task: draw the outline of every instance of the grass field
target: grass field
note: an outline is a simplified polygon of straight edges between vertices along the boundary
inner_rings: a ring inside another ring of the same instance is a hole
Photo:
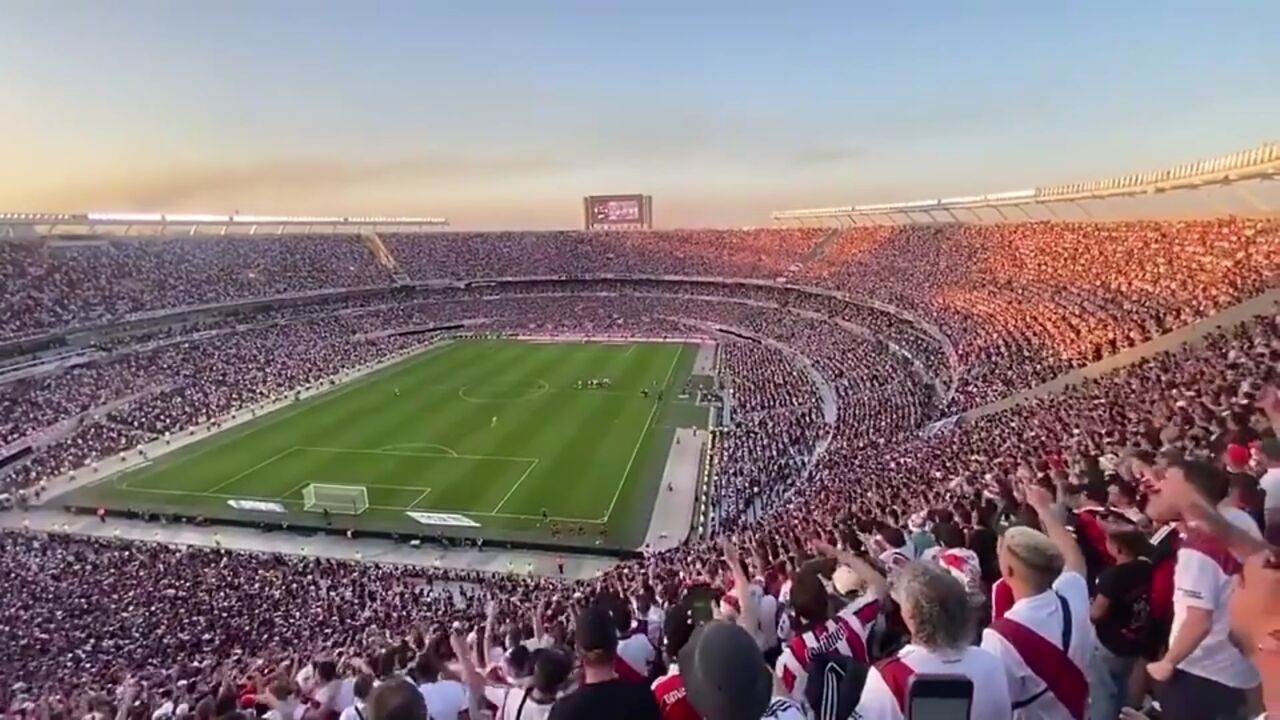
[[[334,527],[547,541],[551,530],[540,518],[544,509],[560,528],[585,530],[562,541],[594,545],[607,526],[606,546],[635,547],[643,540],[675,427],[705,426],[707,411],[678,396],[696,358],[696,345],[541,343],[488,340],[455,342],[157,458],[153,463],[77,490],[65,499],[71,505],[143,509],[219,518],[319,525],[323,516],[303,510],[303,489],[312,483],[366,487],[369,509],[356,516],[332,514]],[[407,516],[406,511],[459,515],[478,526],[424,525]],[[231,499],[278,502],[286,513],[239,511],[228,504]],[[608,377],[609,389],[577,389],[578,381]],[[641,389],[666,388],[662,402],[640,396]]]

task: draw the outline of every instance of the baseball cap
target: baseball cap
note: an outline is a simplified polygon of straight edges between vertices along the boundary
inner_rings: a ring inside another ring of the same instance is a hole
[[[678,656],[680,674],[685,686],[689,702],[707,720],[758,720],[763,714],[772,696],[773,680],[772,674],[763,662],[758,646],[745,629],[731,623],[712,621],[697,628]]]

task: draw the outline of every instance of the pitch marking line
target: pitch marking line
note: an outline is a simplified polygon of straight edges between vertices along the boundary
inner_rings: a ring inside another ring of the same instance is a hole
[[[457,457],[458,453],[450,447],[442,445],[429,443],[407,443],[405,444],[396,444],[384,446],[378,449],[384,451],[395,450],[405,448],[435,448],[443,451],[450,456]]]
[[[318,392],[300,401],[292,402],[232,427],[214,431],[192,443],[194,451],[184,455],[185,448],[179,448],[172,452],[178,454],[168,457],[158,457],[156,461],[148,464],[149,470],[143,473],[144,467],[133,468],[122,473],[127,481],[132,474],[138,473],[137,480],[145,479],[170,466],[190,460],[199,455],[255,433],[280,421],[337,398],[356,388],[393,376],[427,360],[437,358],[446,351],[461,346],[458,342],[447,340],[412,351],[409,355],[390,362],[382,367]],[[183,429],[179,432],[188,432],[199,425]],[[242,412],[251,408],[238,408],[234,413]],[[126,484],[118,487],[135,490]]]
[[[281,458],[299,448],[295,446],[282,451],[223,482],[209,489],[207,493],[215,493],[219,490]]]
[[[426,488],[408,507],[409,510],[417,506],[432,490],[432,488]]]
[[[636,458],[652,424],[654,418],[661,404],[655,402],[644,425],[619,482],[605,515],[601,518],[601,522],[606,522],[611,515],[622,490],[625,485]],[[665,390],[677,364],[684,351],[684,347],[682,344],[676,354],[674,355],[661,387]]]
[[[420,457],[451,458],[470,460],[486,460],[516,462],[537,462],[537,458],[503,456],[451,454],[441,453],[424,453],[401,451],[365,449],[352,449],[306,446],[297,446],[296,450],[343,453],[366,454]]]
[[[550,391],[550,385],[544,380],[539,379],[532,388],[513,386],[509,387],[491,384],[471,384],[460,386],[457,391],[458,397],[468,402],[480,404],[485,403],[493,403],[514,402],[533,399]],[[501,392],[509,389],[513,392],[521,392],[524,394],[514,397],[495,397],[491,398],[483,397],[476,398],[468,396],[466,391],[470,388],[481,389],[487,388],[496,389]]]
[[[497,513],[523,482],[537,465],[539,461],[535,458],[532,463],[526,468],[524,472],[508,491],[490,514]]]
[[[169,495],[181,495],[230,499],[271,501],[289,505],[303,505],[304,501],[287,498],[241,494],[203,493],[187,491],[143,488],[131,488],[137,492],[142,492]],[[504,513],[492,513],[461,509],[437,508],[443,512],[453,512],[467,516],[535,520],[543,520],[540,515]],[[548,516],[550,521],[588,525],[599,525],[604,523],[599,519],[553,516]],[[411,506],[368,505],[368,509],[396,512],[404,512],[415,509]],[[414,502],[420,502],[422,497]]]
[[[296,486],[290,490],[280,495],[274,499],[279,500],[290,496],[302,489],[308,485],[313,484],[309,481],[304,481]]]
[[[132,491],[172,495],[187,495],[201,497],[211,497],[228,499],[255,500],[275,502],[292,505],[304,505],[303,500],[294,500],[281,497],[260,496],[240,494],[235,495],[220,493],[202,493],[183,491],[141,488],[131,488]],[[368,509],[402,512],[409,509],[401,506],[368,505]]]
[[[360,487],[368,489],[381,489],[401,491],[423,491],[423,486],[411,486],[376,484],[348,483],[314,483],[310,481],[305,481],[287,492],[283,493],[275,499],[287,498],[308,485],[315,484],[349,487]],[[410,508],[427,495],[432,489],[428,488],[421,493],[415,501],[408,506]]]

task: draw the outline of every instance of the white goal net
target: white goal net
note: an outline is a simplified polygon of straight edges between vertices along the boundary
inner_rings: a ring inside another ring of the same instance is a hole
[[[304,511],[319,512],[327,511],[331,513],[356,514],[363,513],[368,507],[367,489],[362,486],[311,484],[303,489]]]

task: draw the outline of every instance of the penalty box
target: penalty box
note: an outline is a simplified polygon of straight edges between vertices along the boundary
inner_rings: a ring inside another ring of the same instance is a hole
[[[347,485],[367,488],[369,509],[392,510],[424,509],[442,504],[461,512],[490,513],[490,507],[474,507],[470,499],[477,494],[474,489],[459,497],[452,492],[453,488],[465,487],[480,463],[485,466],[486,487],[496,485],[503,489],[503,500],[529,473],[538,462],[535,458],[469,455],[430,449],[440,446],[424,445],[421,451],[406,445],[385,449],[362,449],[294,446],[219,489],[219,494],[261,498],[264,478],[292,477],[297,479],[296,485],[275,499],[298,500],[307,485]]]

